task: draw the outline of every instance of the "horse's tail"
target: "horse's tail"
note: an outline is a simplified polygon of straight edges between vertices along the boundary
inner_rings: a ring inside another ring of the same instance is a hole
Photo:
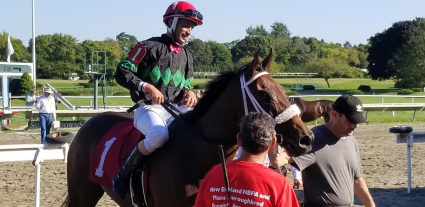
[[[65,199],[61,206],[62,207],[71,207],[70,202],[69,195],[67,194]]]

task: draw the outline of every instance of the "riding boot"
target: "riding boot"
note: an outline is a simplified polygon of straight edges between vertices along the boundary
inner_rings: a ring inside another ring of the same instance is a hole
[[[112,189],[116,195],[122,199],[124,199],[126,194],[126,184],[129,179],[131,174],[142,162],[147,156],[147,155],[142,154],[139,150],[137,146],[135,148],[129,156],[125,164],[113,178],[112,181],[113,185]]]

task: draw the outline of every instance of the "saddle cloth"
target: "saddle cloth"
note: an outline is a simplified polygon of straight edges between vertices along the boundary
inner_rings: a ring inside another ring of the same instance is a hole
[[[106,187],[112,188],[112,179],[120,169],[125,163],[127,158],[140,141],[144,138],[143,134],[133,126],[133,119],[131,119],[120,123],[109,130],[97,145],[92,158],[91,165],[89,173],[89,179],[93,182]]]

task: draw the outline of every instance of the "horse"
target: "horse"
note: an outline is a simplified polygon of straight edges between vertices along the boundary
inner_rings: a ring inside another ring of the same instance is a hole
[[[289,99],[291,103],[292,104],[296,104],[299,108],[301,112],[300,116],[302,121],[305,122],[309,122],[314,121],[319,118],[323,117],[326,124],[330,119],[330,115],[333,108],[333,104],[334,102],[330,100],[325,100],[307,101],[297,97],[290,97]]]
[[[145,172],[149,173],[148,181],[149,193],[145,199],[150,206],[159,207],[175,206],[180,207],[193,206],[202,180],[208,171],[215,165],[220,163],[217,146],[222,144],[227,161],[233,160],[237,152],[236,136],[240,119],[251,111],[260,111],[268,114],[276,120],[276,133],[282,135],[279,145],[286,149],[287,153],[291,156],[300,156],[311,150],[314,136],[310,130],[302,121],[298,115],[300,110],[286,98],[284,88],[276,82],[267,72],[270,67],[273,57],[271,52],[261,63],[256,53],[251,63],[237,70],[225,72],[208,83],[205,94],[196,105],[193,110],[181,115],[169,125],[169,141],[158,149],[145,160],[144,165]],[[128,194],[124,200],[118,198],[110,189],[92,182],[88,178],[93,153],[96,146],[109,129],[115,125],[133,118],[128,114],[122,114],[114,112],[104,112],[93,117],[84,124],[76,135],[70,146],[68,155],[67,174],[68,194],[61,206],[74,207],[94,207],[105,192],[120,206],[133,206]],[[136,195],[142,201],[143,195]]]

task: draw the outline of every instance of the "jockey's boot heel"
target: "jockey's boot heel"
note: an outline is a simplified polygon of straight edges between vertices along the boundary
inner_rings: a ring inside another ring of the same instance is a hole
[[[139,150],[137,146],[135,148],[129,156],[125,164],[113,178],[112,181],[113,186],[112,189],[115,194],[122,199],[124,199],[126,194],[126,184],[131,174],[142,162],[147,156],[148,155],[143,155]]]

